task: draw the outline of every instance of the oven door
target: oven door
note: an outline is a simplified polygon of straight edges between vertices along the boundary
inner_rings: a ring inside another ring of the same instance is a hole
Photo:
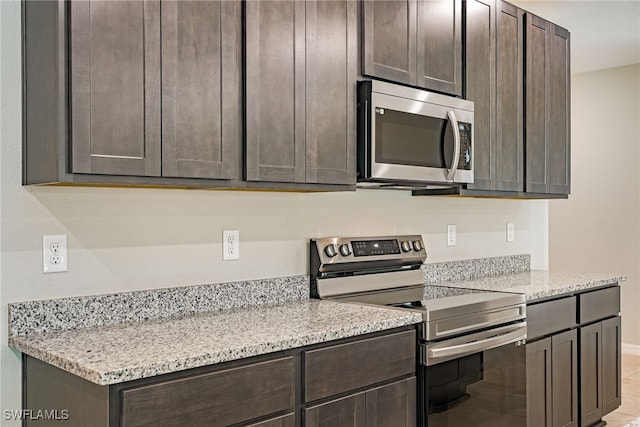
[[[448,182],[465,183],[473,183],[472,125],[474,113],[441,105],[428,103],[374,92],[371,96],[369,152],[371,156],[370,171],[372,179],[444,183]]]
[[[512,343],[455,358],[426,367],[422,366],[419,373],[421,380],[421,405],[422,425],[429,427],[526,427],[526,354],[524,345]]]

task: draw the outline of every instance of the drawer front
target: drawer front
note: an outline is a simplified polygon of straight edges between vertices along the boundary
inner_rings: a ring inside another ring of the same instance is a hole
[[[127,389],[121,391],[121,425],[126,427],[135,426],[166,426],[206,424],[212,426],[226,426],[246,421],[273,413],[292,409],[294,405],[294,386],[295,376],[293,356],[216,372],[200,374],[189,377]]]
[[[584,293],[578,295],[579,307],[579,323],[582,324],[618,315],[620,311],[620,290],[619,286],[616,286],[608,288]]]
[[[305,403],[398,377],[403,375],[415,373],[416,367],[416,331],[412,330],[393,334],[305,352],[304,356],[305,388]]]
[[[527,306],[527,339],[529,340],[577,326],[577,301],[575,296],[572,296],[544,302],[533,304]]]

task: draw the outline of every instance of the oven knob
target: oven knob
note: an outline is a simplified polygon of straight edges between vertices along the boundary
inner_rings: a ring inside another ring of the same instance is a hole
[[[348,244],[342,244],[340,247],[340,253],[344,256],[348,256],[352,254],[351,248],[350,248]]]
[[[421,241],[417,240],[412,242],[413,249],[418,252],[422,250],[423,248]]]
[[[409,241],[403,241],[401,244],[402,251],[404,252],[408,252],[411,250],[411,246]]]
[[[325,254],[331,258],[335,257],[337,255],[336,246],[335,244],[330,244],[326,246],[324,250]]]

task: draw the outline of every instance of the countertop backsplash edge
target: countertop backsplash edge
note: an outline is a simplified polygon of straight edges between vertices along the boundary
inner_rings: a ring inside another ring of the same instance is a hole
[[[459,260],[424,264],[422,268],[425,274],[425,282],[427,285],[445,282],[477,279],[494,276],[499,276],[529,272],[531,268],[531,258],[530,254],[520,254],[515,255]]]
[[[309,276],[304,275],[286,277],[217,283],[191,286],[143,290],[109,294],[93,295],[10,303],[8,305],[8,330],[9,337],[116,324],[196,314],[244,307],[276,304],[305,299],[309,297]]]

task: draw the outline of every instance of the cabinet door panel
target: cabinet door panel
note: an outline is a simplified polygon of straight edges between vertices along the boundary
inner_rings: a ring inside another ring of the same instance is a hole
[[[552,379],[551,338],[547,338],[526,345],[526,358],[527,374],[526,385],[527,407],[527,425],[539,427],[552,427]]]
[[[306,181],[313,183],[342,184],[355,184],[356,179],[355,168],[356,163],[355,130],[355,86],[357,78],[357,1],[334,1],[320,0],[306,2],[306,56],[307,60],[306,79],[306,144],[307,152]]]
[[[245,112],[246,116],[246,152],[245,172],[247,181],[306,182],[305,120],[305,3],[298,1],[279,1],[250,1],[245,4],[246,50],[245,56],[246,76]]]
[[[309,408],[304,410],[304,427],[368,427],[365,417],[365,393],[359,393],[354,395]]]
[[[526,85],[527,90],[526,113],[526,150],[527,154],[526,177],[526,191],[545,193],[548,189],[547,182],[547,124],[546,120],[547,104],[547,84],[548,80],[547,71],[548,49],[547,22],[531,14],[526,14],[526,40],[527,44],[526,67],[527,80]]]
[[[240,30],[241,26],[240,3],[232,1],[163,1],[162,6],[162,148],[162,175],[175,177],[231,179],[235,177],[236,148],[241,142],[239,138],[239,96]]]
[[[417,37],[416,41],[417,59],[417,86],[454,95],[462,95],[462,0],[420,0],[417,5]]]
[[[401,83],[415,85],[416,81],[416,0],[376,0],[376,1],[362,1],[363,13],[363,59],[363,74]]]
[[[577,380],[578,370],[578,362],[577,331],[574,329],[551,337],[552,343],[552,389],[553,427],[578,427],[578,384]]]
[[[581,399],[581,423],[584,425],[590,425],[597,421],[603,416],[602,405],[602,324],[599,322],[588,326],[580,328],[580,351]]]
[[[80,1],[70,2],[71,110],[71,132],[72,158],[71,173],[155,176],[160,174],[160,1]]]
[[[555,25],[550,25],[549,65],[550,69],[549,76],[549,96],[548,119],[549,123],[548,138],[548,180],[550,193],[569,194],[570,190],[570,70],[569,31]]]
[[[416,427],[416,378],[414,377],[408,379],[366,391],[366,415],[367,427]]]
[[[499,1],[496,21],[497,52],[496,115],[496,124],[497,128],[495,153],[496,159],[496,190],[511,191],[522,191],[524,187],[523,92],[523,38],[522,34],[523,22],[523,11],[512,5]]]
[[[332,346],[315,350],[311,350],[304,353],[305,363],[304,373],[305,381],[304,400],[308,402],[368,386],[415,372],[415,331],[411,330],[384,336],[365,339],[359,341]]]
[[[466,187],[472,189],[490,190],[495,189],[496,156],[495,145],[495,92],[496,88],[495,49],[495,2],[491,0],[467,0],[465,4],[466,10],[466,98],[474,102],[474,128],[473,132],[474,156],[474,182]]]
[[[603,415],[610,413],[621,405],[621,317],[617,316],[602,322],[602,383]]]
[[[220,371],[190,376],[183,378],[121,390],[121,406],[120,423],[123,427],[140,426],[159,426],[195,425],[209,419],[208,425],[217,426],[229,426],[274,413],[289,411],[293,409],[295,396],[295,377],[293,356]]]

